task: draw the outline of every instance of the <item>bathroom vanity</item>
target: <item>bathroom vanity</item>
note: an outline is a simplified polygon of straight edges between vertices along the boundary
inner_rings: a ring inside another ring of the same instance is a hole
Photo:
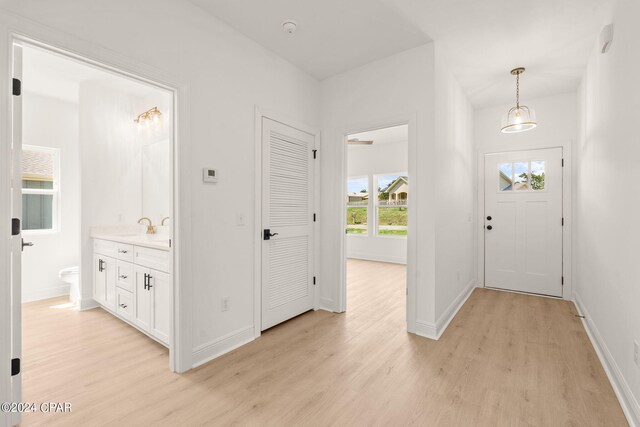
[[[127,235],[92,233],[93,241],[93,289],[95,301],[112,314],[125,321],[164,345],[169,346],[172,283],[170,274],[171,268],[170,242],[168,236],[153,234],[131,234]]]

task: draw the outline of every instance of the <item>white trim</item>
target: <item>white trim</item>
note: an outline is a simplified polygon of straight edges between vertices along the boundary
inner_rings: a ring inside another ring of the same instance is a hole
[[[326,297],[320,297],[319,301],[319,305],[318,309],[319,309],[331,312],[336,312],[335,308],[335,304],[334,300]]]
[[[339,129],[337,136],[338,142],[342,147],[340,162],[341,166],[340,189],[338,193],[340,198],[339,203],[342,212],[344,211],[347,189],[345,183],[348,176],[348,135],[369,131],[403,125],[408,125],[408,165],[407,172],[412,194],[419,194],[418,174],[416,157],[417,147],[417,113],[397,116],[349,126]],[[414,333],[424,336],[418,332],[419,322],[416,318],[417,308],[417,250],[418,220],[419,214],[414,196],[413,208],[408,219],[407,253],[406,314],[407,332]],[[346,215],[341,213],[340,229],[334,231],[339,234],[340,247],[337,253],[340,279],[336,312],[346,312],[347,287],[346,266],[347,259],[346,248]]]
[[[477,275],[479,287],[484,287],[484,243],[485,187],[485,156],[491,154],[509,153],[523,151],[533,151],[557,148],[561,148],[564,165],[562,173],[562,213],[564,220],[562,243],[563,270],[564,282],[562,300],[573,300],[572,271],[572,208],[573,204],[572,187],[572,146],[573,140],[552,144],[544,147],[526,147],[510,150],[502,150],[498,151],[478,149],[477,154],[477,222],[478,226],[477,233]]]
[[[320,225],[321,221],[320,214],[320,161],[321,155],[319,151],[321,133],[318,128],[308,125],[276,111],[267,110],[256,105],[255,110],[254,133],[254,234],[254,287],[253,310],[253,335],[255,339],[261,335],[262,310],[261,300],[262,296],[262,124],[263,118],[267,118],[310,134],[314,136],[314,149],[318,150],[314,165],[314,212],[318,215],[314,227],[314,261],[313,274],[316,278],[316,284],[314,288],[314,310],[320,309],[319,293],[321,277],[318,267],[320,263]]]
[[[406,257],[398,257],[381,255],[362,253],[350,253],[347,255],[347,259],[355,259],[372,261],[406,265]]]
[[[422,337],[434,340],[437,340],[437,328],[435,324],[430,322],[426,322],[421,320],[415,320],[415,329],[414,333]]]
[[[470,296],[476,287],[477,283],[476,279],[472,279],[462,291],[442,314],[438,319],[436,323],[436,339],[440,339],[440,338],[446,329]]]
[[[5,35],[9,53],[14,43],[26,43],[32,46],[65,56],[69,59],[170,92],[173,99],[173,123],[172,148],[173,180],[172,209],[174,214],[171,223],[173,262],[172,280],[174,287],[174,292],[171,297],[172,301],[169,366],[172,371],[183,372],[191,368],[191,319],[192,315],[191,298],[191,268],[179,265],[190,259],[188,252],[189,245],[182,237],[190,235],[180,229],[189,229],[189,224],[180,224],[179,216],[180,206],[189,206],[189,191],[181,191],[180,184],[181,162],[188,167],[189,126],[179,126],[180,122],[189,123],[189,86],[186,82],[181,83],[156,68],[149,66],[137,60],[63,33],[22,17],[3,10],[3,14],[14,20]],[[6,183],[0,190],[3,204],[8,194]],[[91,302],[86,299],[81,301],[81,309],[93,308]],[[10,107],[11,95],[6,90],[2,93],[7,97]],[[11,58],[4,57],[11,71]],[[4,115],[4,123],[11,119]]]
[[[626,418],[631,427],[636,427],[640,426],[640,406],[630,387],[617,364],[581,299],[580,295],[576,292],[574,295],[576,308],[579,314],[584,317],[582,319],[584,327],[616,395],[620,403]]]
[[[193,368],[204,364],[222,355],[232,351],[254,340],[254,326],[247,326],[226,335],[220,338],[199,346],[193,349]]]
[[[22,303],[26,303],[33,302],[56,297],[67,295],[69,295],[70,287],[69,283],[57,286],[44,289],[40,289],[29,292],[22,292]]]

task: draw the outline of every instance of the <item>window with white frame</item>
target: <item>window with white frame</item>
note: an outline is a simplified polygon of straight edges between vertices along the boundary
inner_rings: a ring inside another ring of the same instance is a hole
[[[22,153],[22,230],[28,232],[42,231],[54,232],[58,230],[58,210],[60,185],[59,184],[59,149],[24,145]]]
[[[366,176],[362,177],[357,177],[349,178],[347,182],[347,197],[346,212],[347,234],[368,235],[369,189],[369,177]]]
[[[347,228],[346,233],[350,235],[396,236],[407,236],[408,225],[409,187],[407,173],[398,173],[394,174],[384,174],[359,177],[350,177],[347,182],[346,220]],[[377,191],[370,191],[370,183],[372,188],[377,188]]]
[[[373,176],[378,188],[375,207],[376,215],[375,227],[376,235],[383,236],[406,236],[408,227],[408,201],[409,190],[408,177],[406,173],[401,173],[397,174],[387,174]]]

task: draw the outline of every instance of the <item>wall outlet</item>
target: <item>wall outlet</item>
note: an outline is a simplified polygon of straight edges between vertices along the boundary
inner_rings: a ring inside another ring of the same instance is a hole
[[[221,311],[227,311],[231,308],[230,307],[229,297],[225,297],[221,299]]]
[[[639,369],[640,367],[640,344],[636,341],[634,341],[634,362]]]

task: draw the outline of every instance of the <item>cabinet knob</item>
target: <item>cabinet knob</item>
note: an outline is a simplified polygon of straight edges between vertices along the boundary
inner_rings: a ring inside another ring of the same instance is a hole
[[[125,304],[121,304],[119,305],[123,308],[126,308],[128,306]]]
[[[126,250],[119,250],[119,253],[122,253],[125,254],[129,252]]]
[[[120,275],[120,278],[123,279],[127,279],[128,276],[124,275]]]

